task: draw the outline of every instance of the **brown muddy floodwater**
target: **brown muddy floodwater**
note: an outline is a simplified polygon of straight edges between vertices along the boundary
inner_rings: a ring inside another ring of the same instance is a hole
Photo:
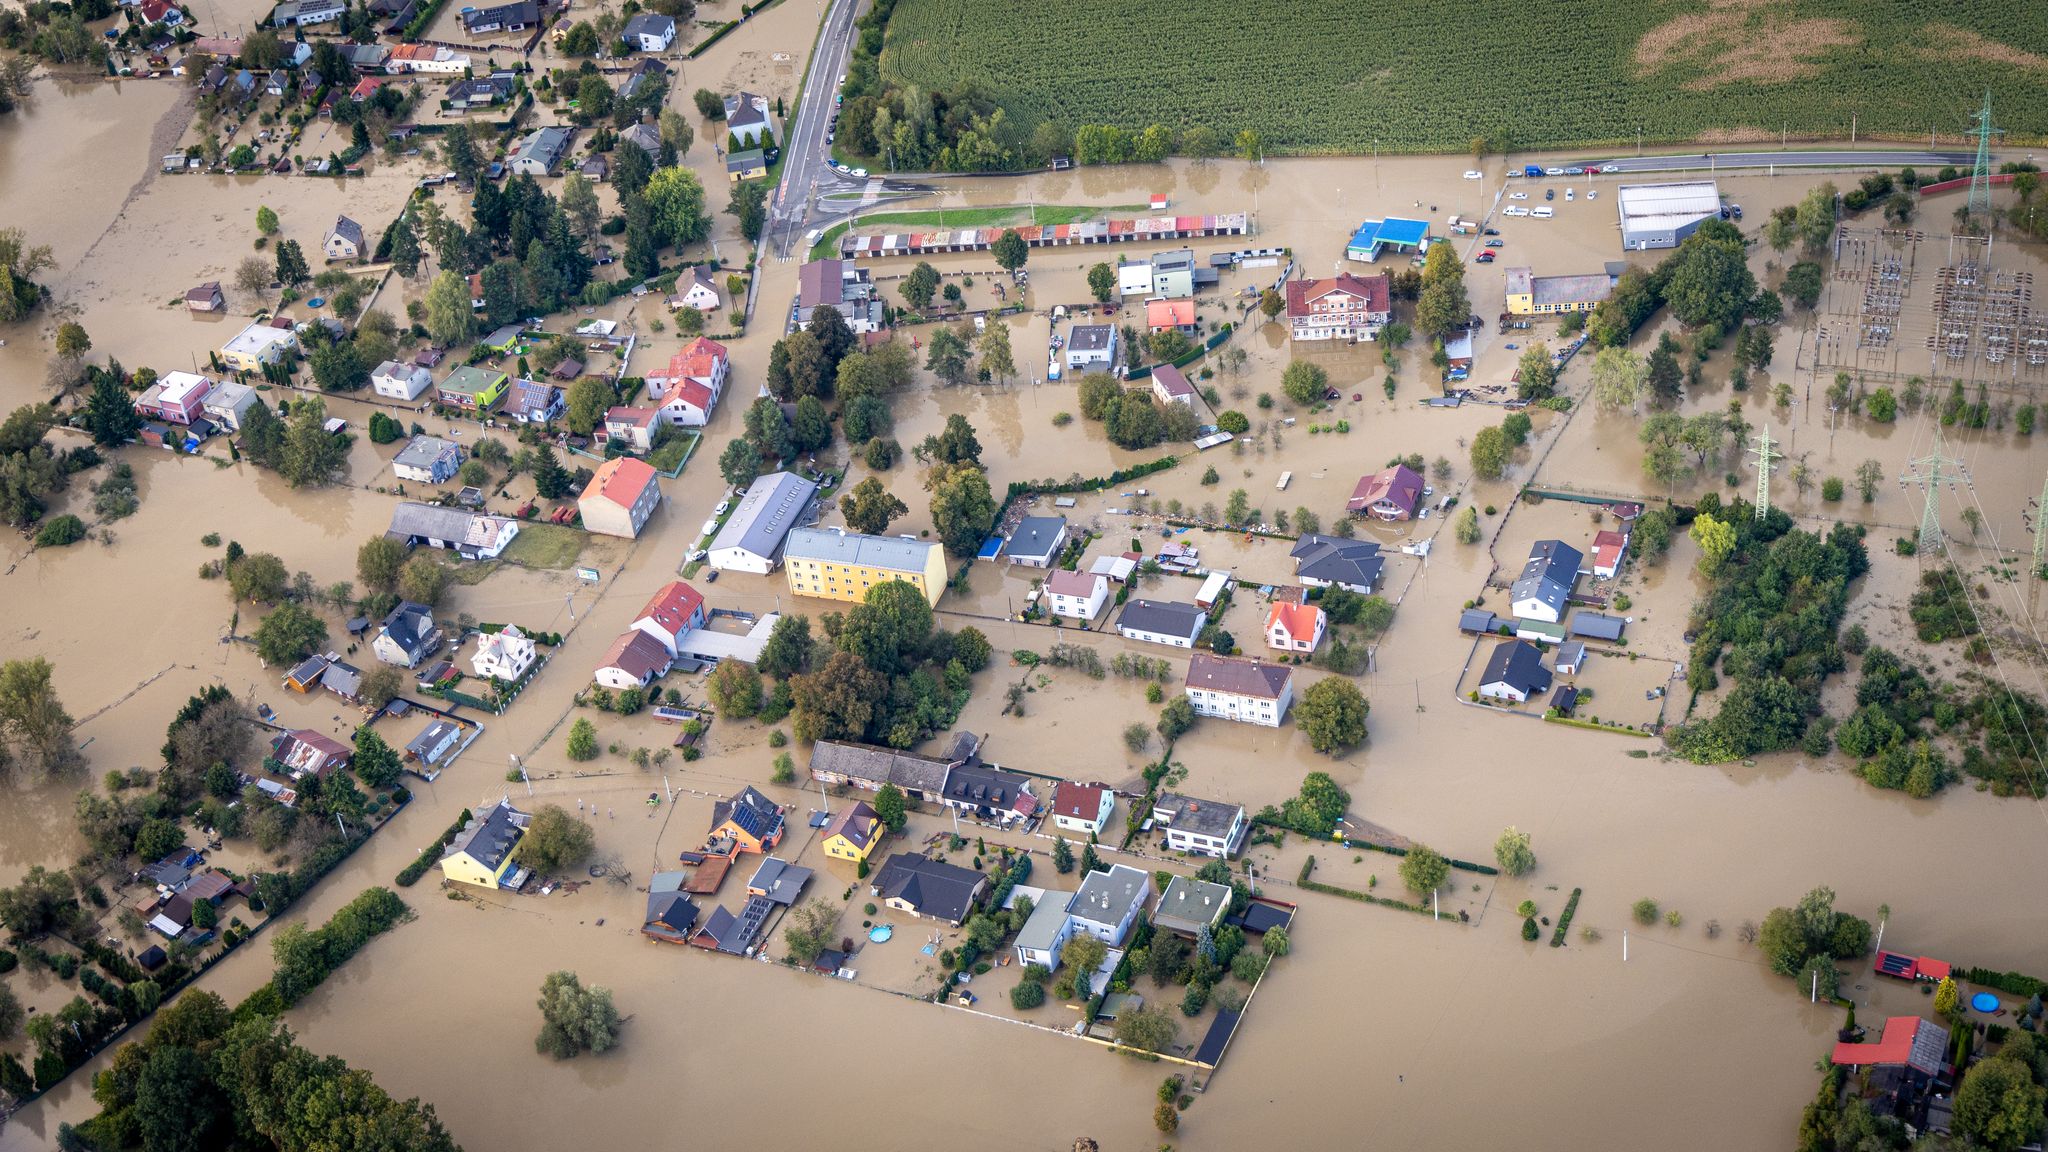
[[[1435,535],[1429,557],[1393,556],[1388,590],[1402,607],[1360,683],[1373,701],[1370,743],[1335,759],[1311,754],[1299,734],[1204,721],[1175,747],[1190,792],[1257,806],[1280,801],[1319,768],[1351,791],[1357,817],[1464,859],[1481,859],[1504,824],[1531,831],[1541,864],[1533,876],[1444,893],[1470,927],[1303,892],[1291,886],[1310,847],[1254,850],[1266,891],[1301,903],[1293,954],[1274,966],[1221,1070],[1187,1113],[1176,1147],[1351,1147],[1369,1131],[1398,1146],[1765,1148],[1788,1142],[1839,1014],[1806,1005],[1735,939],[1735,926],[1824,883],[1861,916],[1890,903],[1888,942],[1969,964],[2018,969],[2037,963],[2048,926],[2034,880],[2048,864],[2048,821],[2039,805],[1956,788],[1930,802],[1865,788],[1836,761],[1785,755],[1711,769],[1624,754],[1647,743],[1463,707],[1455,698],[1472,644],[1454,632],[1455,612],[1542,534],[1591,534],[1587,509],[1554,501],[1505,513],[1520,482],[1647,495],[1632,415],[1542,413],[1507,482],[1471,484],[1465,447],[1499,408],[1424,409],[1435,384],[1419,351],[1403,354],[1390,402],[1374,350],[1313,351],[1345,395],[1330,413],[1258,408],[1292,351],[1272,326],[1241,334],[1245,368],[1204,381],[1253,417],[1255,436],[1143,481],[1151,506],[1222,504],[1237,486],[1268,513],[1305,507],[1332,524],[1358,475],[1410,451],[1454,463],[1442,492],[1495,507],[1485,545],[1456,545],[1438,517],[1379,536],[1388,545]],[[672,577],[724,489],[714,463],[763,372],[798,266],[769,260],[754,332],[733,343],[733,393],[642,539],[586,546],[603,582],[510,566],[451,592],[448,610],[568,632],[554,665],[440,780],[290,915],[319,921],[367,885],[384,884],[465,807],[498,798],[509,754],[534,766],[538,800],[584,805],[634,881],[543,898],[446,899],[431,880],[405,893],[420,917],[372,944],[289,1016],[307,1044],[368,1069],[392,1092],[425,1098],[471,1150],[651,1145],[692,1124],[750,1115],[752,1141],[792,1147],[842,1139],[851,1121],[891,1148],[1064,1148],[1084,1133],[1110,1149],[1154,1148],[1153,1090],[1166,1071],[1060,1037],[890,995],[909,958],[871,950],[851,984],[645,942],[636,935],[648,872],[702,838],[710,799],[752,782],[803,812],[818,798],[766,784],[773,754],[760,724],[720,722],[701,761],[667,766],[676,804],[644,805],[665,780],[610,754],[573,776],[559,740],[583,673],[654,588]],[[257,619],[196,573],[215,530],[329,583],[353,578],[355,548],[387,523],[390,450],[357,443],[347,486],[296,492],[254,469],[131,449],[143,507],[104,543],[33,553],[11,536],[0,559],[0,651],[50,657],[96,776],[155,760],[164,724],[187,695],[213,681],[323,729],[346,723],[329,701],[288,698],[244,646],[221,642]],[[0,216],[56,248],[55,311],[0,336],[0,405],[37,398],[54,316],[75,316],[123,364],[181,368],[224,336],[168,304],[193,282],[223,276],[249,249],[255,207],[268,202],[304,245],[340,211],[388,220],[425,162],[380,166],[357,182],[154,175],[157,141],[184,129],[178,88],[135,82],[43,87],[33,113],[0,127]],[[1362,216],[1485,214],[1502,182],[1458,180],[1463,158],[1195,163],[946,183],[943,203],[1133,203],[1165,191],[1179,212],[1256,212],[1259,244],[1291,245],[1308,272],[1325,274]],[[898,439],[909,446],[959,412],[977,427],[994,482],[1099,475],[1158,454],[1118,450],[1077,414],[1075,382],[1041,383],[1051,307],[1086,299],[1081,254],[1033,253],[1033,311],[1008,321],[1023,380],[989,388],[920,387],[895,400]],[[1156,714],[1133,684],[1050,670],[1043,681],[999,657],[961,719],[999,762],[1038,772],[1128,783],[1138,772],[1119,732]],[[1886,428],[1851,418],[1832,431],[1793,320],[1769,372],[1799,394],[1781,417],[1760,385],[1745,397],[1746,419],[1781,430],[1822,476],[1877,457],[1889,477],[1932,442],[1924,412]],[[1475,312],[1494,314],[1505,264],[1581,273],[1615,258],[1610,178],[1549,221],[1507,220],[1503,264],[1471,269]],[[673,92],[744,83],[778,96],[794,92],[818,6],[790,0],[685,66]],[[1632,724],[1652,715],[1625,700],[1669,673],[1695,587],[1684,542],[1665,566],[1629,576],[1639,662],[1612,661],[1602,695]],[[532,1053],[535,988],[558,967],[613,989],[630,1022],[617,1052],[558,1065]],[[1951,448],[1972,461],[1989,546],[2026,548],[2018,511],[2040,480],[2043,456],[2009,428],[1958,436]],[[70,782],[0,794],[0,881],[75,856]],[[1000,650],[1049,647],[1059,635],[1004,619],[1030,581],[986,567],[940,608],[948,626],[981,626]],[[93,1064],[0,1128],[0,1149],[46,1149],[59,1122],[88,1115]],[[1206,558],[1254,583],[1288,576],[1284,543],[1195,533]],[[1882,549],[1852,612],[1893,636],[1914,570]],[[1522,943],[1511,908],[1526,897],[1555,917],[1572,888],[1584,889],[1574,925],[1604,934],[1560,949]],[[1801,515],[1864,517],[1887,539],[1919,510],[1889,479],[1874,504],[1827,505],[1778,486]],[[1158,532],[1123,493],[1101,493],[1069,513],[1115,545]],[[730,574],[704,589],[715,606],[817,613],[773,580]],[[1391,859],[1317,846],[1318,874],[1343,885],[1396,884]],[[1756,220],[1806,191],[1808,177],[1725,178]],[[268,978],[267,948],[238,953],[204,979],[232,1001]],[[663,360],[682,340],[647,324],[658,312],[624,301],[600,311],[650,337],[634,366]],[[1504,382],[1522,342],[1548,333],[1486,332],[1474,381]],[[1632,929],[1626,964],[1620,946],[1630,904],[1646,895],[1683,914],[1683,928]],[[913,509],[893,530],[917,532],[931,523],[912,463],[883,478]],[[789,853],[821,869],[811,893],[835,901],[853,880],[795,835]],[[603,743],[657,744],[653,722],[595,715]],[[1996,583],[1992,600],[2017,621],[2038,618],[2033,587]],[[1204,320],[1233,317],[1227,298],[1277,271],[1229,271]],[[987,306],[992,261],[961,255],[940,267],[975,277],[970,304]],[[1725,351],[1687,411],[1728,404]],[[1249,588],[1229,620],[1243,643],[1260,611]],[[1680,483],[1681,494],[1724,486],[1725,460]],[[1031,683],[1023,716],[1002,714],[1005,686]],[[902,922],[890,948],[913,953],[926,928]],[[1944,496],[1944,523],[1964,534],[1961,492]],[[734,259],[735,223],[720,215],[713,241]],[[1073,1018],[1051,1005],[1027,1017],[1055,1029]],[[1878,993],[1859,971],[1845,985],[1860,1002]],[[716,160],[701,143],[688,159],[709,178]],[[1109,655],[1124,641],[1066,632]],[[1564,384],[1582,393],[1588,369],[1575,362]]]

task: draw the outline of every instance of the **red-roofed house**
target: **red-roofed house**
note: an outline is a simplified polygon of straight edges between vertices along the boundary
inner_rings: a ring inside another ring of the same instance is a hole
[[[675,654],[679,640],[692,630],[702,627],[705,620],[704,597],[688,583],[678,580],[667,583],[650,599],[630,625],[656,639],[671,655]]]
[[[1318,606],[1276,600],[1271,606],[1265,628],[1267,647],[1286,652],[1313,653],[1318,648],[1327,626],[1326,614]]]
[[[654,432],[659,419],[659,409],[642,407],[614,407],[607,410],[604,423],[604,437],[606,441],[621,443],[629,450],[644,453],[651,450]]]
[[[1385,521],[1405,521],[1413,518],[1425,484],[1419,473],[1402,465],[1397,465],[1361,478],[1346,506],[1349,512],[1362,512]]]
[[[1839,1042],[1833,1051],[1832,1061],[1835,1065],[1851,1067],[1895,1067],[1910,1068],[1931,1077],[1940,1077],[1945,1067],[1945,1055],[1949,1047],[1949,1034],[1946,1028],[1920,1017],[1906,1016],[1887,1018],[1880,1039],[1874,1042]]]
[[[1106,785],[1084,784],[1062,781],[1056,785],[1052,800],[1054,823],[1058,828],[1083,834],[1100,836],[1114,811],[1114,794]]]
[[[1162,364],[1155,367],[1151,373],[1152,393],[1161,404],[1174,403],[1191,406],[1197,393],[1195,388],[1179,369],[1170,364]]]
[[[1952,967],[1949,962],[1927,957],[1918,957],[1879,950],[1872,965],[1875,972],[1908,980],[1923,980],[1936,982],[1952,975]]]
[[[1109,598],[1109,581],[1102,573],[1085,573],[1061,569],[1053,571],[1043,585],[1047,609],[1053,616],[1089,622],[1099,615]]]
[[[1194,300],[1190,298],[1176,299],[1154,299],[1146,301],[1147,331],[1156,332],[1175,328],[1192,337],[1198,330]]]
[[[586,531],[634,539],[659,504],[661,495],[655,470],[643,461],[626,456],[607,461],[598,468],[579,498],[578,505]]]
[[[1616,577],[1624,561],[1629,538],[1624,531],[1602,530],[1595,535],[1592,549],[1593,573],[1596,578],[1611,578]]]
[[[272,741],[272,758],[277,764],[276,773],[298,779],[308,775],[318,775],[347,765],[352,758],[353,748],[313,729],[300,729],[281,734]]]
[[[1376,276],[1363,277],[1347,274],[1325,279],[1288,281],[1285,292],[1286,312],[1294,341],[1349,340],[1373,340],[1391,318],[1391,276],[1384,273]]]
[[[725,347],[714,341],[699,337],[670,359],[666,372],[659,378],[649,377],[650,391],[663,402],[658,410],[663,422],[700,428],[706,424],[719,399],[729,371],[729,358]]]
[[[139,7],[145,22],[149,24],[162,23],[172,26],[183,24],[184,16],[183,12],[167,0],[143,0]]]
[[[606,651],[594,672],[594,679],[601,685],[620,690],[636,687],[645,687],[655,679],[667,672],[672,662],[670,655],[655,638],[637,629],[629,629],[618,637]]]

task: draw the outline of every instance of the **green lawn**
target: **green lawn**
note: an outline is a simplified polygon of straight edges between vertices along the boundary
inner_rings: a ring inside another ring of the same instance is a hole
[[[647,457],[647,463],[665,475],[672,473],[681,466],[699,437],[697,433],[691,432],[674,436],[658,447]]]
[[[587,533],[576,528],[539,522],[526,522],[501,555],[502,561],[530,568],[556,570],[568,568],[574,564],[588,540]]]
[[[1124,205],[1118,206],[1011,205],[1001,206],[874,213],[860,216],[857,222],[863,227],[931,225],[941,228],[975,228],[1027,224],[1044,226],[1077,223],[1119,212],[1143,211],[1144,205]],[[846,220],[827,229],[812,247],[809,258],[813,260],[831,257],[837,253],[839,239],[854,222]]]

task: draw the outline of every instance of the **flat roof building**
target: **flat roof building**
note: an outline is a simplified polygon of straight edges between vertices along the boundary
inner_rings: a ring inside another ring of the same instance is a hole
[[[1600,274],[1538,277],[1527,267],[1506,268],[1505,304],[1508,312],[1515,315],[1543,315],[1590,311],[1606,298],[1614,285],[1616,278],[1604,272]]]
[[[1717,184],[1709,180],[1645,185],[1625,185],[1619,188],[1616,197],[1624,250],[1633,251],[1675,247],[1694,232],[1704,220],[1718,218],[1721,202]]]

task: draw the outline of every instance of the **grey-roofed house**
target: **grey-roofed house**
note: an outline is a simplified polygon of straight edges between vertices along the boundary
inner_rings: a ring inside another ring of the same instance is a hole
[[[1165,828],[1167,849],[1220,858],[1236,853],[1249,826],[1242,806],[1170,793],[1164,793],[1155,799],[1151,816],[1155,825]]]
[[[464,459],[463,448],[454,442],[420,434],[412,438],[392,461],[393,473],[400,479],[425,484],[442,484],[454,478]]]
[[[365,246],[365,236],[360,224],[345,215],[337,218],[334,226],[323,239],[323,249],[330,260],[354,259],[361,255]]]
[[[537,23],[540,17],[540,4],[535,0],[516,0],[516,2],[484,8],[466,9],[461,13],[461,22],[466,33],[472,36],[504,31],[521,31]]]
[[[1549,688],[1552,680],[1550,671],[1543,666],[1539,651],[1534,645],[1520,639],[1503,639],[1494,647],[1481,674],[1477,690],[1481,697],[1519,704]]]
[[[642,929],[643,934],[660,941],[679,944],[687,942],[699,917],[699,910],[682,890],[690,875],[686,871],[656,872],[649,885],[646,914]]]
[[[652,53],[666,51],[673,42],[676,34],[676,21],[668,16],[651,12],[640,12],[626,22],[621,34],[624,40],[638,50]]]
[[[755,478],[713,540],[706,556],[711,566],[722,571],[733,570],[767,575],[779,564],[789,531],[805,523],[818,489],[817,483],[791,472],[781,471]]]
[[[1378,543],[1310,533],[1301,536],[1290,550],[1296,576],[1303,584],[1315,587],[1337,587],[1362,594],[1371,594],[1379,586],[1384,564]]]
[[[881,899],[891,908],[958,926],[972,913],[975,903],[987,885],[987,877],[979,872],[912,853],[896,853],[884,863],[871,888],[871,894]]]
[[[949,769],[941,800],[943,804],[977,820],[1007,826],[1029,820],[1037,810],[1037,800],[1026,777],[987,765],[961,764]]]
[[[362,674],[360,670],[351,664],[336,658],[331,653],[329,661],[321,673],[320,686],[343,700],[353,703],[360,699]]]
[[[882,302],[877,293],[869,270],[840,259],[824,259],[805,263],[799,267],[799,290],[794,320],[799,325],[808,324],[816,308],[828,306],[837,310],[857,335],[878,330],[881,324]]]
[[[435,624],[431,607],[414,602],[402,600],[384,619],[377,636],[372,643],[373,653],[384,663],[412,668],[439,649],[443,636],[441,631]]]
[[[1496,631],[1500,622],[1495,614],[1488,609],[1462,609],[1459,621],[1459,629],[1463,632],[1478,634],[1490,634]]]
[[[1227,914],[1233,893],[1227,886],[1183,876],[1175,876],[1164,892],[1152,916],[1154,928],[1194,937],[1204,925],[1213,931]]]
[[[1153,891],[1152,875],[1148,871],[1117,863],[1106,871],[1090,871],[1068,905],[1067,911],[1078,932],[1087,932],[1115,948],[1123,943],[1139,912],[1143,910]]]
[[[809,882],[813,874],[812,869],[795,865],[770,855],[764,859],[747,885],[748,895],[765,897],[780,905],[789,906],[796,903],[804,886]]]
[[[1573,640],[1560,645],[1553,660],[1553,667],[1556,673],[1564,675],[1575,675],[1584,667],[1587,653],[1586,645],[1581,641]]]
[[[1125,638],[1190,649],[1207,623],[1207,613],[1193,605],[1170,602],[1135,599],[1128,602],[1118,620],[1118,630]]]
[[[669,70],[657,60],[652,58],[644,58],[619,87],[617,94],[618,100],[631,101],[648,84],[657,80],[665,82]]]
[[[464,111],[495,106],[510,99],[514,90],[513,78],[507,73],[457,79],[448,90],[447,99],[451,109]]]
[[[814,744],[809,764],[812,778],[823,783],[851,785],[869,791],[879,791],[884,784],[894,784],[909,797],[926,802],[938,802],[943,793],[950,770],[966,762],[965,758],[940,758],[879,746],[832,741],[819,741]]]
[[[636,145],[652,160],[658,161],[662,148],[662,141],[659,131],[655,126],[643,122],[633,124],[619,133],[618,143]]]
[[[1531,619],[1553,624],[1561,621],[1573,586],[1583,563],[1583,553],[1559,540],[1547,539],[1536,542],[1520,575],[1511,586],[1512,613],[1518,618]]]
[[[469,559],[495,559],[517,534],[520,525],[514,520],[425,504],[406,502],[395,507],[386,535],[412,547],[423,545],[451,550]]]
[[[737,915],[722,907],[715,907],[688,940],[688,944],[708,950],[744,956],[758,933],[766,911],[774,907],[773,903],[757,898],[751,898]]]
[[[530,818],[502,799],[499,803],[479,815],[474,815],[443,852],[440,861],[444,873],[449,879],[465,883],[516,890],[523,887],[531,877],[529,870],[512,864],[511,857],[525,831]]]
[[[742,149],[760,145],[764,136],[773,136],[773,126],[767,98],[744,91],[740,91],[724,98],[725,126],[729,137],[737,138]]]
[[[1590,612],[1582,610],[1571,617],[1569,624],[1571,636],[1608,641],[1620,640],[1627,621],[1622,617]]]
[[[1012,532],[1003,553],[1012,563],[1030,567],[1049,568],[1057,560],[1067,535],[1067,522],[1063,516],[1033,516],[1023,518]]]
[[[434,767],[459,744],[463,727],[446,718],[437,718],[407,744],[404,750],[405,757],[428,767]]]
[[[572,139],[572,129],[560,126],[550,126],[538,129],[523,139],[514,153],[509,166],[514,173],[535,176],[552,175],[568,152]]]
[[[1085,371],[1095,368],[1110,370],[1116,366],[1119,336],[1116,326],[1109,324],[1086,324],[1076,323],[1070,328],[1066,351],[1067,366],[1072,369]]]
[[[1050,970],[1057,970],[1065,944],[1073,937],[1076,926],[1066,910],[1073,897],[1071,893],[1047,891],[1033,908],[1032,914],[1018,932],[1013,945],[1019,964],[1039,964]]]

